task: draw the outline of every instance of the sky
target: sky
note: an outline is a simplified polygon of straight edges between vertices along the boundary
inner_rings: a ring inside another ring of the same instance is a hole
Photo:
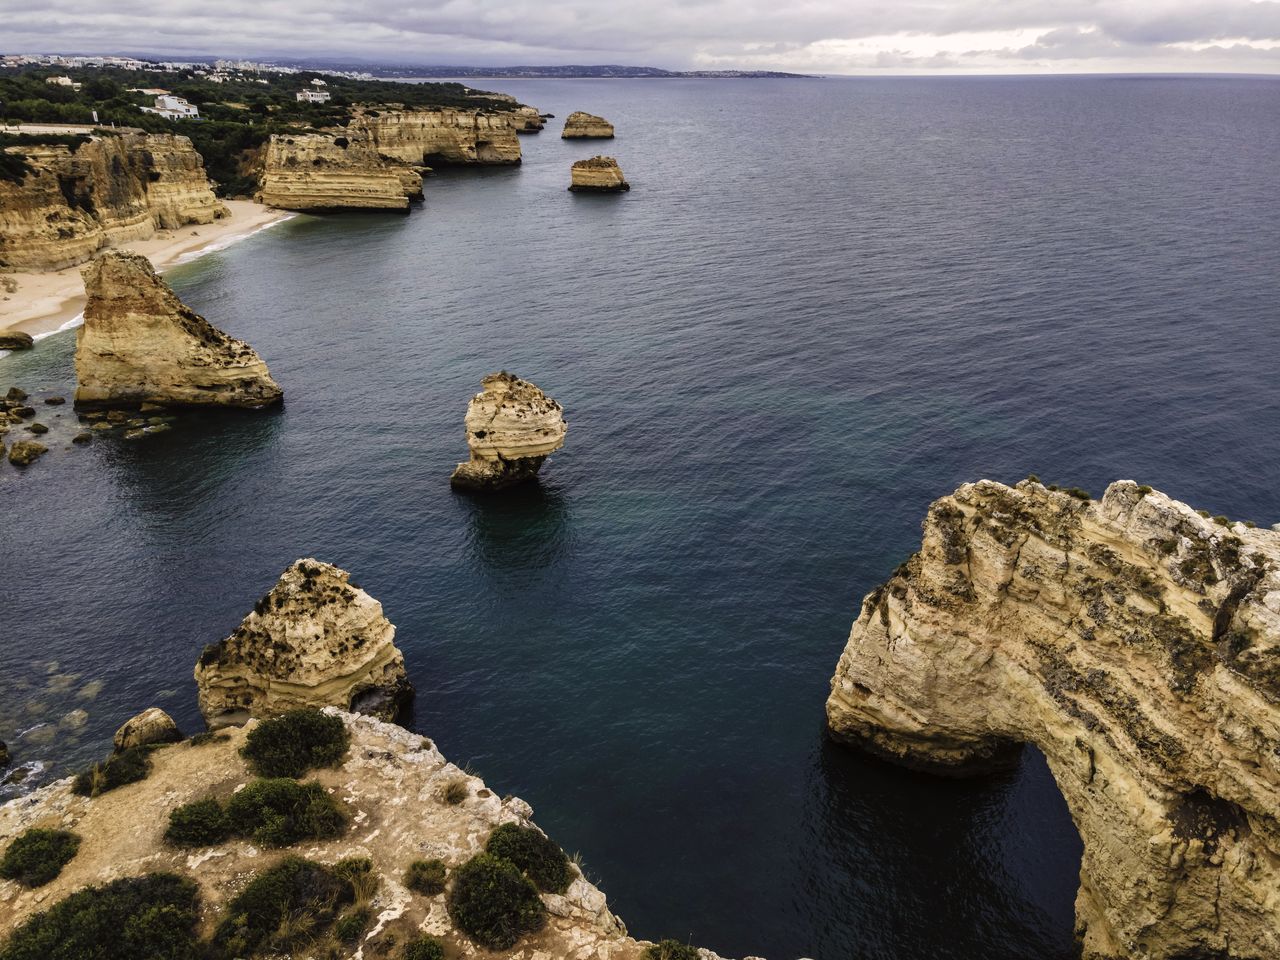
[[[1280,73],[1280,0],[635,0],[625,3],[584,0],[156,0],[0,0],[0,53],[113,53],[251,57],[324,57],[419,65],[620,64],[685,69],[759,69],[838,74],[966,73],[1205,72]]]

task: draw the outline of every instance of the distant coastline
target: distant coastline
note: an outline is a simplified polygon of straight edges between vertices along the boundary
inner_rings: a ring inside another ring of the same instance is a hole
[[[705,70],[675,71],[652,67],[613,65],[570,65],[566,66],[510,66],[504,67],[440,66],[391,68],[373,68],[374,76],[380,79],[442,79],[537,79],[541,78],[564,79],[578,78],[663,79],[818,79],[815,75],[770,71],[744,70]]]

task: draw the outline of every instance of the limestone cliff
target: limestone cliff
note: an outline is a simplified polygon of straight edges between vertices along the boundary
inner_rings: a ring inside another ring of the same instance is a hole
[[[602,192],[606,193],[626,191],[630,191],[630,185],[625,179],[616,159],[609,157],[598,156],[574,162],[571,169],[571,183],[568,189],[575,192]]]
[[[147,402],[179,406],[261,407],[280,402],[283,394],[259,356],[246,344],[225,334],[188,309],[156,274],[146,257],[110,250],[83,268],[87,298],[83,324],[77,331],[75,362],[77,378],[76,403],[85,406],[132,406]]]
[[[412,695],[401,653],[394,644],[395,627],[384,616],[380,602],[351,584],[348,572],[314,559],[301,559],[292,564],[230,636],[206,648],[195,669],[200,711],[209,723],[219,725],[252,716],[268,716],[299,706],[337,706],[394,719]]]
[[[55,270],[82,263],[107,246],[147,239],[159,229],[207,223],[227,215],[227,209],[216,199],[199,155],[187,137],[156,134],[129,134],[99,137],[72,148],[59,145],[14,147],[6,152],[23,154],[29,169],[20,183],[0,178],[0,270]]]
[[[366,141],[348,133],[338,134],[272,135],[264,154],[261,190],[257,198],[267,206],[291,210],[321,212],[343,209],[364,209],[409,211],[411,202],[422,198],[422,175],[408,165],[383,156]]]
[[[365,111],[356,115],[346,127],[346,136],[369,145],[377,154],[412,164],[443,165],[455,164],[508,165],[521,163],[521,150],[516,128],[524,123],[515,113],[440,108],[431,110]]]
[[[615,136],[613,125],[603,118],[581,111],[574,111],[566,119],[561,138],[611,138]]]
[[[548,455],[563,446],[567,428],[560,404],[547,396],[535,385],[504,371],[482,379],[482,392],[474,396],[468,406],[465,421],[470,460],[457,466],[451,478],[454,488],[494,491],[534,478]]]
[[[519,106],[513,113],[516,133],[538,133],[545,127],[545,120],[541,113],[534,106]]]
[[[897,761],[959,774],[1011,762],[1020,743],[1034,743],[1045,755],[1085,845],[1075,915],[1087,960],[1280,957],[1280,550],[1280,533],[1206,519],[1186,505],[1128,481],[1117,482],[1095,503],[1026,480],[1014,488],[983,480],[931,505],[920,551],[865,600],[833,680],[827,711],[830,733]]]

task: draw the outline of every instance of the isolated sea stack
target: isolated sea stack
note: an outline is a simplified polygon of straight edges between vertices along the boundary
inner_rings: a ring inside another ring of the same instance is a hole
[[[561,138],[567,139],[580,138],[613,138],[615,134],[613,125],[601,117],[580,111],[574,111],[566,119]]]
[[[394,720],[413,695],[401,653],[394,643],[395,627],[384,617],[381,603],[351,583],[347,571],[309,557],[294,562],[229,637],[205,649],[195,669],[199,708],[210,726],[222,726],[252,717],[270,716],[295,707],[332,706]]]
[[[1029,479],[1012,488],[989,481],[966,485],[929,508],[921,550],[865,599],[833,681],[827,711],[830,734],[902,763],[952,774],[980,772],[1014,762],[1026,742],[1040,748],[1067,803],[1084,845],[1075,918],[1085,960],[1280,957],[1280,533],[1203,517],[1186,505],[1128,481],[1113,483],[1099,503],[1079,491],[1062,494]]]
[[[75,403],[89,407],[134,406],[146,402],[175,406],[259,408],[281,402],[283,392],[271,377],[266,365],[250,346],[218,330],[185,306],[159,277],[146,257],[110,250],[82,268],[87,297],[83,326],[78,330],[75,363],[78,382]]]
[[[574,162],[571,171],[571,183],[568,189],[574,192],[591,192],[612,193],[630,190],[630,185],[625,179],[616,159],[609,157],[597,156],[592,158]]]
[[[499,490],[534,478],[549,454],[563,446],[567,427],[560,404],[546,395],[536,385],[503,371],[482,379],[483,390],[470,401],[464,422],[471,459],[457,466],[451,478],[453,488],[477,491]]]

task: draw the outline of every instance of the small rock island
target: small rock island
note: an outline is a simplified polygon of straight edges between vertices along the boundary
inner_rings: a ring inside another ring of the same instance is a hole
[[[470,460],[457,466],[450,479],[454,489],[474,491],[500,490],[534,478],[549,454],[562,447],[567,430],[561,406],[533,384],[504,371],[482,379],[483,390],[470,401],[465,419]]]
[[[562,134],[562,139],[591,138],[614,138],[614,126],[602,117],[581,111],[574,111],[566,119]]]
[[[573,192],[586,192],[611,193],[629,191],[631,186],[625,179],[616,159],[609,157],[597,156],[592,158],[574,162],[571,169],[571,183],[568,189]]]
[[[185,306],[155,271],[146,257],[112,250],[82,268],[87,297],[83,325],[77,332],[75,363],[77,377],[76,404],[83,407],[134,407],[144,403],[191,407],[260,408],[281,402],[283,394],[260,357],[248,344],[227,335]]]

